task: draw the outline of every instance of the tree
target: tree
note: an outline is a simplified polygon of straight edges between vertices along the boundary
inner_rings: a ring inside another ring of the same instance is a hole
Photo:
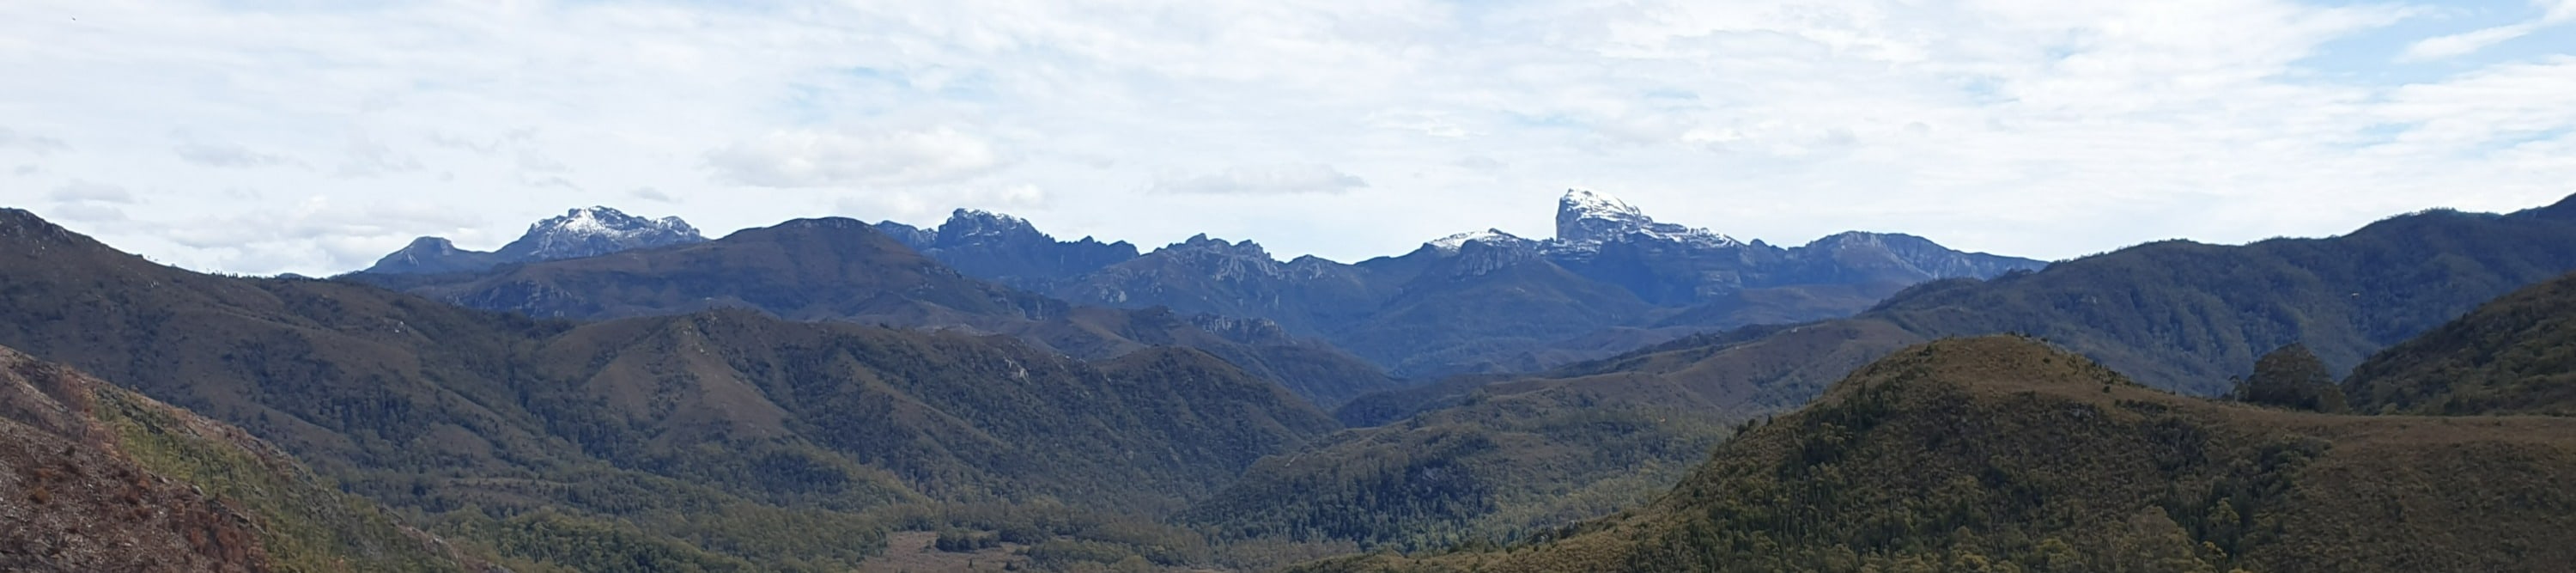
[[[2294,343],[2266,354],[2257,360],[2253,374],[2240,382],[2234,393],[2236,399],[2245,402],[2280,407],[2325,412],[2343,412],[2346,408],[2345,398],[2324,363],[2303,345]]]

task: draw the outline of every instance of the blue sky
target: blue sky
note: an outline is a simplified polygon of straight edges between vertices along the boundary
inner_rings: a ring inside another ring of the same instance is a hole
[[[1613,193],[1665,220],[1788,245],[1849,229],[1917,233],[1959,248],[2047,258],[2071,257],[2169,237],[2221,242],[2339,233],[2388,215],[2442,206],[2494,212],[2547,204],[2576,189],[2576,1],[2392,2],[1714,1],[1318,2],[952,0],[813,2],[418,2],[21,0],[0,5],[0,200],[170,264],[219,272],[328,274],[353,270],[423,234],[489,249],[568,206],[607,205],[648,216],[679,215],[714,233],[830,214],[933,225],[958,206],[1020,214],[1061,237],[1092,235],[1154,247],[1198,233],[1259,241],[1283,259],[1308,253],[1346,261],[1404,252],[1431,238],[1490,227],[1548,237],[1554,198],[1571,186]]]

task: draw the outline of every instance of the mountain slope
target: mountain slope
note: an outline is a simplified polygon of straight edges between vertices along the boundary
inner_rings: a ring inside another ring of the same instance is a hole
[[[1208,484],[1223,482],[1261,456],[1291,448],[1336,426],[1328,417],[1278,388],[1207,354],[1185,349],[1153,348],[1095,365],[1066,360],[1004,338],[912,333],[841,323],[785,323],[745,310],[643,318],[586,326],[550,340],[537,354],[562,379],[579,381],[605,402],[598,425],[640,429],[636,442],[591,445],[593,449],[626,448],[655,453],[671,449],[656,442],[754,442],[790,435],[890,473],[936,497],[1053,495],[1097,503],[1137,506],[1204,494]],[[817,484],[781,483],[776,489],[812,488]],[[733,479],[775,479],[752,471]]]
[[[1381,426],[1344,430],[1300,451],[1257,463],[1237,482],[1180,517],[1230,536],[1353,541],[1365,546],[1420,549],[1467,541],[1506,540],[1644,503],[1679,479],[1739,422],[1801,403],[1805,397],[1774,395],[1767,386],[1773,380],[1855,368],[1885,352],[1921,340],[1889,326],[1863,324],[1864,328],[1805,327],[1731,346],[1641,354],[1624,360],[1559,369],[1544,377],[1487,383],[1450,397],[1412,396],[1431,403],[1356,402],[1342,413],[1358,425],[1354,408],[1385,408],[1400,417]]]
[[[1554,365],[1544,348],[1571,335],[1643,322],[1654,308],[1625,290],[1583,278],[1536,256],[1528,247],[1480,240],[1465,243],[1455,254],[1428,264],[1396,294],[1381,302],[1374,314],[1334,335],[1333,340],[1399,372],[1467,372],[1528,371]]]
[[[2560,485],[2576,475],[2576,420],[2503,417],[2464,423],[2438,419],[2295,413],[2182,397],[2134,385],[2100,365],[2027,339],[1992,337],[1942,341],[1905,350],[1852,374],[1816,403],[1721,446],[1704,466],[1655,504],[1622,516],[1563,530],[1532,546],[1406,561],[1380,556],[1310,564],[1313,571],[1613,571],[1986,570],[2005,563],[2031,571],[2333,570],[2338,571],[2543,571],[2576,558],[2569,534],[2576,495]]]
[[[41,362],[12,349],[0,348],[0,469],[0,534],[0,569],[15,571],[467,571],[482,567],[436,538],[400,525],[380,507],[336,491],[282,453],[242,431],[132,393],[63,366]]]
[[[2506,295],[2430,332],[2382,351],[2359,365],[2345,384],[2356,409],[2363,412],[2395,411],[2453,415],[2484,414],[2543,414],[2576,417],[2576,358],[2568,350],[2576,347],[2576,275],[2567,275]]]
[[[2204,245],[2177,241],[2150,244],[2062,263],[2037,273],[2007,276],[1987,283],[1934,283],[1895,297],[1859,319],[1888,321],[1928,337],[2023,332],[2064,344],[2152,386],[2207,395],[2224,392],[2227,377],[2244,374],[2260,353],[2293,343],[2305,344],[2338,372],[2347,371],[2371,353],[2420,334],[2508,292],[2576,269],[2576,218],[2549,216],[2535,210],[2508,216],[2435,211],[2392,217],[2342,236],[2318,239],[2277,239],[2241,246]]]

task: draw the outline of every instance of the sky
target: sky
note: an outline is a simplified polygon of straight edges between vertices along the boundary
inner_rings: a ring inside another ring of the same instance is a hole
[[[1492,227],[1527,237],[1551,237],[1556,197],[1577,186],[1618,196],[1659,219],[1789,246],[1845,230],[1913,233],[1962,249],[2059,260],[2172,237],[2219,243],[2339,234],[2388,216],[2437,207],[2502,212],[2552,203],[2576,190],[2576,0],[2427,3],[2240,1],[2074,2],[2047,0],[1743,2],[1709,1],[1133,0],[713,1],[12,0],[0,4],[0,206],[21,208],[156,261],[213,273],[330,275],[359,269],[419,236],[447,236],[464,248],[497,249],[538,219],[597,204],[651,217],[679,215],[714,236],[802,217],[838,216],[934,225],[956,207],[1018,214],[1060,238],[1091,236],[1154,248],[1197,234],[1258,241],[1281,259],[1310,254],[1347,262],[1405,252],[1437,236]]]

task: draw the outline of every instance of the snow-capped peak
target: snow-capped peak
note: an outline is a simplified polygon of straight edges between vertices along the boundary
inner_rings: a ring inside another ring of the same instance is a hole
[[[1426,245],[1445,253],[1455,254],[1468,243],[1478,241],[1514,243],[1523,242],[1527,240],[1496,229],[1489,229],[1482,231],[1460,233],[1427,242]]]
[[[585,257],[632,249],[704,241],[698,230],[677,217],[665,217],[657,220],[634,216],[603,206],[568,209],[565,214],[532,224],[526,234],[498,251],[504,260],[531,261]]]
[[[1610,219],[1646,219],[1642,211],[1613,196],[1582,188],[1575,188],[1568,190],[1560,200],[1560,218],[1570,214],[1580,217]]]
[[[1026,220],[1014,216],[976,209],[960,209],[953,210],[951,215],[937,230],[937,243],[941,245],[953,245],[1001,240],[1022,239],[1052,241],[1051,237],[1046,236]]]
[[[528,231],[530,235],[559,233],[563,234],[597,236],[620,236],[655,233],[674,233],[696,236],[699,232],[678,217],[666,217],[656,220],[629,215],[608,206],[567,209],[565,215],[543,220],[531,225]]]
[[[1650,239],[1678,242],[1694,246],[1711,248],[1743,245],[1740,241],[1708,230],[1654,221],[1639,209],[1607,194],[1579,188],[1570,190],[1560,199],[1557,221],[1556,247],[1582,250],[1596,248],[1602,243],[1634,236]]]

